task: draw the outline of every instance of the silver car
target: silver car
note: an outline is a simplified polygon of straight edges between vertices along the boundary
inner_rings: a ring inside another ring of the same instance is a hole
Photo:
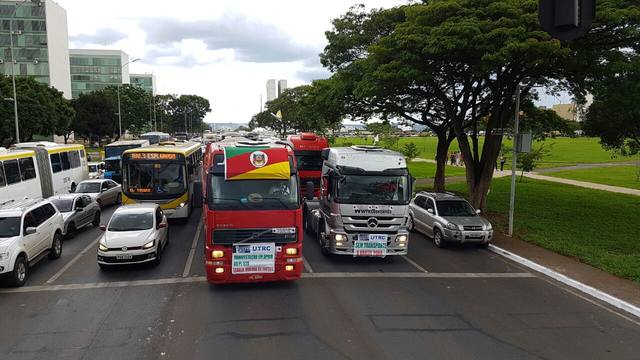
[[[77,193],[89,195],[92,199],[96,201],[101,208],[102,208],[110,204],[121,204],[122,198],[122,194],[121,185],[110,179],[95,179],[91,180],[86,180],[79,183],[73,193]]]
[[[72,193],[74,194],[67,194],[54,196],[49,199],[56,207],[63,216],[64,224],[63,234],[68,238],[73,238],[76,234],[78,230],[90,224],[94,226],[99,226],[101,217],[100,207],[97,202],[92,199],[89,195]]]
[[[450,193],[439,193],[419,192],[410,203],[409,210],[409,222],[408,226],[410,230],[420,232],[433,238],[436,247],[443,247],[450,243],[475,243],[482,247],[487,247],[493,236],[493,230],[490,222],[480,216],[480,210],[476,210],[465,200]]]

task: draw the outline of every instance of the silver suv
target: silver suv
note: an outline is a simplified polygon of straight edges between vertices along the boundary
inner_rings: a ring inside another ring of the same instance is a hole
[[[89,195],[72,193],[54,196],[49,199],[56,207],[62,215],[64,220],[64,229],[63,234],[68,238],[73,238],[78,230],[87,225],[91,224],[96,227],[100,225],[101,216],[100,207],[98,203],[92,199]]]
[[[449,193],[438,193],[420,192],[412,200],[409,207],[409,230],[423,233],[433,238],[436,247],[443,247],[450,243],[476,243],[482,247],[487,247],[493,236],[493,230],[490,222],[479,216],[481,210],[475,210],[466,200]]]
[[[21,286],[25,284],[29,274],[29,267],[37,262],[46,255],[51,259],[56,259],[60,257],[62,252],[62,236],[64,223],[62,216],[51,202],[47,200],[22,200],[16,201],[12,200],[0,203],[0,275],[6,278],[12,286]]]

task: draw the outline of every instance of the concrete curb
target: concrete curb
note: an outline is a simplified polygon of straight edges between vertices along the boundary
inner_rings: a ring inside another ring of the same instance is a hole
[[[580,282],[546,267],[508,251],[494,245],[490,244],[488,248],[491,251],[507,258],[526,267],[543,274],[584,293],[588,295],[604,302],[616,308],[624,311],[635,316],[635,317],[640,318],[640,308],[633,305],[625,301],[610,295],[602,291]]]

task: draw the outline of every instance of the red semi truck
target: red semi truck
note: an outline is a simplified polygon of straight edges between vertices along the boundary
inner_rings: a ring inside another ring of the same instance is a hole
[[[300,278],[303,266],[302,253],[303,229],[299,179],[294,152],[287,146],[264,142],[240,141],[207,144],[204,161],[205,170],[203,192],[205,203],[203,214],[205,227],[205,265],[208,282],[215,283],[250,282],[293,280]]]
[[[306,186],[309,181],[313,182],[314,186],[314,196],[319,199],[320,185],[320,181],[322,170],[323,160],[321,156],[321,151],[329,146],[328,140],[324,137],[308,132],[304,132],[297,135],[290,135],[287,139],[289,143],[293,146],[294,152],[297,162],[297,166],[301,183],[301,194],[306,194]]]

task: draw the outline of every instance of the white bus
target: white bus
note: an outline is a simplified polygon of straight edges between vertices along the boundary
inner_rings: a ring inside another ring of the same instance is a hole
[[[11,149],[4,149],[0,155],[0,159],[5,159],[2,165],[5,178],[5,186],[0,187],[0,200],[20,199],[25,197],[36,198],[41,197],[45,198],[55,195],[74,191],[77,184],[84,180],[88,179],[88,165],[84,145],[68,144],[57,144],[50,142],[33,142],[15,144]],[[20,183],[16,182],[19,173]],[[17,161],[17,169],[13,161]]]
[[[42,197],[42,193],[36,161],[35,151],[29,150],[9,150],[4,148],[0,148],[0,203],[11,200],[16,200],[20,198],[38,198]]]

